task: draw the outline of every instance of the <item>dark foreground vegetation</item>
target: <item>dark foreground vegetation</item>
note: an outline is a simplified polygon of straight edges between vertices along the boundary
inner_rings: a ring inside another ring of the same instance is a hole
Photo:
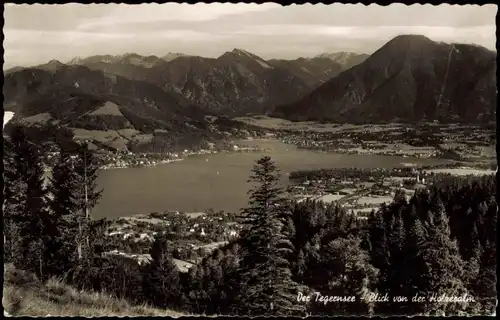
[[[42,282],[32,273],[16,269],[10,264],[5,264],[4,269],[3,303],[4,311],[8,310],[6,315],[19,316],[25,315],[42,317],[58,315],[59,316],[107,316],[111,315],[118,316],[182,316],[182,314],[167,310],[154,309],[146,305],[131,305],[126,299],[118,299],[108,294],[99,292],[82,292],[54,277]]]
[[[16,269],[34,273],[41,282],[57,277],[78,289],[106,293],[138,305],[146,304],[162,309],[170,309],[190,314],[247,315],[417,315],[469,315],[492,314],[496,305],[496,182],[493,177],[473,178],[446,178],[427,190],[419,190],[408,202],[402,193],[397,193],[392,203],[372,213],[368,220],[358,220],[339,206],[310,201],[295,203],[283,198],[276,167],[269,157],[259,160],[252,171],[249,206],[244,210],[243,230],[238,239],[215,251],[187,273],[178,272],[168,248],[168,234],[158,233],[150,249],[151,262],[144,265],[103,254],[108,250],[104,232],[106,220],[92,221],[89,214],[101,195],[95,184],[97,169],[94,158],[85,146],[61,151],[48,184],[44,185],[44,172],[39,148],[28,140],[18,127],[4,144],[5,177],[4,206],[5,261],[14,265]]]

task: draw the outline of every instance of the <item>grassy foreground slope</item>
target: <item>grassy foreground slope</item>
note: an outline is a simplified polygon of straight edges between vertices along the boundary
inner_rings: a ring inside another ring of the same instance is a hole
[[[127,301],[114,298],[104,294],[81,292],[53,278],[45,283],[40,282],[34,275],[16,269],[11,265],[7,264],[4,269],[3,306],[5,315],[16,316],[133,316],[163,316],[178,317],[183,315],[175,311],[154,309],[147,306],[132,306]]]

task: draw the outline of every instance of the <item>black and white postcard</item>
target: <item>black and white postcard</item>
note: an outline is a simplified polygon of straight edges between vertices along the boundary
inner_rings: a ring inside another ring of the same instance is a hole
[[[497,173],[496,136],[497,80],[496,24],[497,5],[313,4],[283,5],[276,3],[240,3],[46,4],[4,4],[3,167],[3,307],[5,316],[298,316],[382,316],[492,316],[496,314]]]

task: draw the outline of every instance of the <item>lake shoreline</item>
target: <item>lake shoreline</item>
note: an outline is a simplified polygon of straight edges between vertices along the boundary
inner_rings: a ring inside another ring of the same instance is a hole
[[[182,158],[161,160],[157,162],[140,165],[107,165],[101,166],[100,170],[124,169],[137,168],[147,168],[154,167],[184,160],[191,157],[203,156],[207,155],[207,156],[224,153],[230,153],[253,152],[264,152],[266,151],[261,149],[245,148],[233,148],[233,150],[223,150],[217,151],[213,150],[207,151],[203,150],[200,152],[189,152],[185,154]],[[248,141],[246,140],[239,140],[242,141]]]
[[[183,161],[152,166],[145,168],[128,168],[132,170],[102,170],[99,175],[98,186],[104,190],[103,197],[94,210],[95,218],[112,218],[167,210],[189,212],[199,212],[211,209],[218,211],[238,212],[248,204],[248,194],[251,184],[247,182],[255,162],[264,156],[270,156],[282,174],[281,184],[286,187],[290,184],[287,173],[305,168],[315,169],[336,167],[340,168],[359,167],[400,167],[402,162],[413,162],[420,166],[448,162],[429,159],[416,159],[388,156],[367,156],[324,153],[307,150],[299,150],[293,146],[282,143],[273,138],[238,140],[233,143],[246,147],[258,147],[259,151],[247,152],[231,151],[199,156],[183,157]]]

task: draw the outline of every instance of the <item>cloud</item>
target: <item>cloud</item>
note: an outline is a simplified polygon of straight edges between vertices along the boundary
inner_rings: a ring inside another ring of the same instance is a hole
[[[481,42],[482,45],[491,46],[494,42],[496,35],[496,25],[489,25],[466,27],[426,26],[378,26],[374,27],[344,26],[314,25],[297,24],[295,25],[271,25],[249,26],[243,28],[239,30],[227,31],[226,34],[242,35],[253,37],[267,37],[290,36],[304,37],[305,36],[318,36],[329,37],[339,39],[356,39],[360,40],[373,39],[387,40],[402,34],[420,34],[437,41],[457,42],[464,41],[468,42],[475,41]]]
[[[247,26],[239,30],[225,32],[228,33],[247,35],[272,36],[283,35],[328,35],[355,38],[394,36],[402,33],[413,34],[433,34],[439,37],[470,36],[476,36],[482,34],[491,34],[496,32],[496,25],[488,25],[469,27],[462,27],[424,26],[378,26],[372,27],[350,26],[309,25],[304,24],[284,25],[270,25]]]
[[[264,11],[281,6],[275,3],[257,4],[248,4],[244,3],[232,4],[225,4],[215,3],[211,4],[199,3],[194,5],[174,3],[167,3],[165,4],[144,4],[139,6],[119,5],[112,14],[105,17],[93,19],[89,19],[81,23],[78,27],[79,30],[88,30],[106,27],[113,27],[118,28],[123,24],[146,23],[150,23],[166,21],[182,21],[197,22],[215,20],[225,16]]]
[[[134,44],[148,42],[153,44],[163,39],[181,41],[202,42],[228,39],[231,36],[220,34],[221,35],[187,30],[159,30],[152,32],[120,33],[106,32],[63,31],[26,30],[4,29],[5,40],[3,45],[11,50],[25,46],[38,46],[42,47],[59,46],[65,46],[66,50],[70,50],[72,46],[79,46],[83,45],[88,46],[105,44],[107,46],[122,44],[126,45],[132,43]]]
[[[74,3],[62,5],[7,5],[5,9],[4,44],[6,60],[12,64],[31,65],[44,63],[51,59],[68,60],[75,56],[86,56],[94,54],[122,54],[126,52],[162,55],[169,51],[210,57],[214,57],[233,48],[241,48],[267,58],[295,58],[301,56],[312,56],[322,52],[348,51],[372,53],[393,37],[402,34],[422,34],[435,41],[475,43],[494,50],[496,42],[496,28],[494,20],[497,10],[497,5],[474,6],[442,5],[437,6],[392,4],[388,7],[338,4],[326,5],[296,5],[283,7],[276,3],[256,4],[199,3],[194,5],[172,3],[131,5],[117,4],[101,4],[83,5]]]
[[[7,47],[14,46],[14,47],[26,45],[34,45],[47,46],[60,45],[71,46],[81,42],[90,43],[100,43],[104,41],[115,40],[122,41],[125,39],[129,39],[135,36],[131,34],[94,33],[90,33],[74,31],[55,31],[33,30],[28,30],[4,29],[4,45]]]

